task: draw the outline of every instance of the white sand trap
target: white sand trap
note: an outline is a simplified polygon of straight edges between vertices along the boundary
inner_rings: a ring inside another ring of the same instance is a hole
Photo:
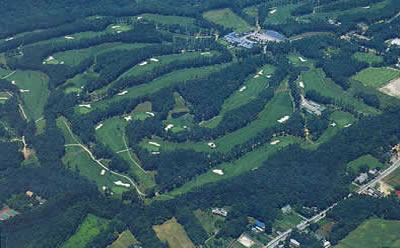
[[[132,120],[132,116],[127,116],[123,118],[127,121],[131,121]]]
[[[152,152],[153,155],[157,155],[161,153],[159,152]]]
[[[151,112],[144,112],[147,114],[153,117],[155,116],[155,114]]]
[[[289,116],[285,116],[276,121],[280,122],[278,123],[283,123],[287,121],[290,117]]]
[[[126,188],[130,187],[130,184],[127,184],[120,181],[116,181],[115,183],[114,181],[114,184],[119,186],[128,187]]]
[[[103,168],[100,173],[100,175],[103,175],[101,176],[105,175],[105,171],[106,172]]]
[[[31,91],[30,90],[20,89],[21,94],[22,93],[26,93]]]
[[[278,9],[274,9],[269,12],[270,14],[274,14],[277,10]]]
[[[102,186],[102,190],[105,191],[106,190],[106,186]]]
[[[298,57],[298,59],[302,62],[306,62],[307,60],[301,57]]]
[[[246,91],[246,88],[248,87],[244,86],[240,88],[239,91],[239,92],[243,92],[245,89]]]
[[[224,174],[223,170],[219,169],[215,169],[211,171],[214,173],[220,175],[224,175]]]
[[[260,70],[258,73],[258,75],[262,75],[263,74],[263,70]]]
[[[211,53],[209,52],[203,52],[200,54],[204,56],[207,55],[211,55]]]
[[[139,64],[139,66],[143,66],[149,63],[146,61],[143,62]]]
[[[16,83],[14,79],[13,81],[12,79],[11,84],[16,85]]]
[[[150,61],[155,62],[159,62],[159,60],[155,58],[150,58]]]
[[[259,75],[256,75],[252,78],[259,78]]]
[[[128,93],[128,91],[126,90],[117,94],[118,96],[122,96]]]
[[[348,128],[348,127],[352,126],[352,124],[348,124],[344,126],[344,128]]]
[[[189,128],[187,126],[183,126],[184,130],[185,129]]]
[[[306,87],[304,86],[304,82],[300,81],[302,82],[299,82],[299,86],[302,88]]]
[[[10,38],[6,38],[5,41],[10,41],[14,39],[14,37],[8,37]]]
[[[103,124],[102,123],[98,125],[95,127],[95,130],[97,130],[103,127]]]
[[[269,144],[274,145],[275,145],[281,142],[279,141],[281,140],[277,140],[273,141]]]
[[[46,60],[46,62],[47,62],[51,61],[55,59],[53,56],[49,56]]]
[[[166,131],[167,131],[175,126],[173,124],[169,124],[163,129]]]
[[[153,145],[158,147],[162,146],[161,145],[155,142],[148,142],[148,144]]]
[[[399,78],[392,80],[392,81],[383,87],[382,86],[379,90],[384,93],[388,95],[396,97],[400,97],[400,78]]]
[[[254,241],[250,239],[247,235],[243,235],[238,239],[239,243],[240,243],[244,246],[250,248],[248,247],[252,247],[255,243]]]
[[[6,97],[0,97],[0,100],[8,100],[8,98]]]
[[[330,126],[335,127],[337,124],[334,122],[330,124]]]
[[[61,65],[65,63],[66,62],[62,61],[60,63]]]
[[[138,19],[136,20],[140,20],[144,17],[140,16],[136,18]]]
[[[64,36],[65,39],[71,40],[76,39],[74,37],[70,36]]]
[[[212,142],[210,142],[209,141],[208,146],[212,148],[216,148],[216,144]]]
[[[268,79],[272,77],[272,75],[266,75],[266,79],[267,77]]]
[[[91,104],[80,104],[79,107],[91,108]]]
[[[115,25],[110,28],[114,29],[119,28],[122,26],[118,25]]]
[[[366,6],[361,8],[367,9],[371,8],[369,7],[371,6]]]
[[[118,34],[123,32],[119,30],[120,31],[115,32]]]

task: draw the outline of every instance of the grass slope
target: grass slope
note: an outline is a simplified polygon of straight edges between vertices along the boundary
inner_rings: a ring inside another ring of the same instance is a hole
[[[251,26],[245,21],[240,17],[238,16],[229,9],[227,8],[223,8],[225,9],[214,10],[206,12],[203,15],[204,18],[210,21],[223,26],[227,28],[231,28],[238,32],[242,32],[247,31],[251,29]]]
[[[157,236],[160,240],[164,240],[168,242],[169,247],[174,248],[195,248],[195,247],[191,240],[190,240],[182,226],[177,222],[175,218],[172,218],[161,225],[157,225],[153,226],[154,231],[155,231]]]

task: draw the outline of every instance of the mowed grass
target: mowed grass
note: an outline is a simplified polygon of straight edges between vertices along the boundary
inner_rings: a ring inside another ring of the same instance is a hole
[[[383,57],[381,56],[376,55],[373,53],[368,53],[356,52],[353,56],[353,58],[361,62],[366,62],[370,64],[371,65],[375,63],[379,63],[383,62]]]
[[[173,87],[178,83],[184,80],[191,80],[197,78],[203,78],[214,72],[216,72],[224,68],[230,64],[222,64],[218,65],[215,65],[203,67],[187,69],[180,70],[167,74],[155,79],[149,83],[130,88],[127,89],[128,93],[122,96],[115,96],[108,100],[101,101],[96,103],[92,105],[92,110],[97,109],[105,109],[111,103],[119,101],[126,98],[136,98],[152,94],[164,88]],[[75,109],[78,111],[80,109]]]
[[[89,214],[84,220],[82,224],[80,225],[78,229],[61,247],[62,248],[71,248],[86,247],[87,244],[95,237],[99,234],[100,234],[101,229],[105,228],[108,224],[109,220],[98,217],[91,214]]]
[[[373,155],[367,154],[369,155],[364,155],[355,160],[352,161],[347,164],[347,167],[351,170],[356,173],[359,171],[360,167],[365,166],[370,169],[381,168],[383,167],[383,165],[379,160],[372,156]]]
[[[398,186],[400,186],[400,168],[397,169],[384,179],[384,182],[390,185],[394,188]]]
[[[299,223],[305,219],[302,218],[297,214],[293,212],[292,212],[288,214],[280,214],[278,218],[274,221],[273,225],[273,229],[274,228],[281,231],[285,230],[285,231],[290,228],[294,228],[296,225],[301,224]]]
[[[307,71],[302,73],[302,80],[304,83],[306,91],[314,90],[324,96],[328,97],[333,98],[337,101],[354,106],[356,109],[364,113],[371,114],[375,114],[380,113],[375,109],[359,101],[352,96],[341,88],[330,79],[326,77],[324,72],[320,69],[312,69],[314,70]]]
[[[132,247],[132,245],[140,243],[135,239],[135,238],[130,231],[131,230],[125,230],[127,231],[122,232],[116,241],[115,241],[110,245],[106,247],[109,248],[128,248]]]
[[[373,218],[363,222],[358,228],[353,231],[344,239],[339,242],[340,243],[333,248],[376,248],[380,247],[391,248],[396,248],[400,247],[400,221],[379,219],[377,218]]]
[[[223,26],[227,28],[231,28],[238,32],[250,31],[251,27],[247,22],[240,17],[233,13],[231,9],[227,8],[223,8],[225,9],[214,10],[203,13],[203,17],[208,20],[215,23]]]
[[[278,139],[281,141],[277,144],[273,145],[269,142],[255,150],[246,154],[237,160],[231,163],[223,163],[196,177],[182,186],[173,190],[170,192],[165,194],[165,196],[162,196],[158,199],[168,199],[191,191],[200,186],[204,185],[208,183],[218,182],[224,180],[228,180],[241,174],[252,170],[256,170],[263,165],[264,161],[266,161],[269,157],[283,148],[301,141],[297,138],[288,136],[289,137],[285,137],[273,138],[274,141]],[[224,175],[219,175],[211,171],[214,169],[221,169],[224,173]]]
[[[285,24],[289,21],[288,20],[294,19],[291,15],[291,11],[301,5],[301,3],[299,4],[290,4],[282,6],[277,7],[275,12],[271,13],[272,9],[270,11],[264,23],[266,24],[273,25]]]
[[[177,222],[175,218],[172,218],[161,225],[157,225],[153,226],[154,231],[155,231],[157,236],[160,240],[167,241],[170,248],[195,248],[194,244],[192,242],[187,235],[187,234],[181,225]]]
[[[389,82],[394,79],[400,77],[400,71],[394,69],[388,68],[372,68],[372,67],[363,70],[352,78],[356,80],[367,86],[375,88],[378,88]]]
[[[15,81],[16,85],[21,89],[25,90],[29,90],[29,92],[20,93],[24,104],[24,110],[30,120],[37,120],[42,116],[45,104],[49,95],[48,84],[48,77],[43,73],[35,71],[22,71],[18,70],[12,75],[6,79],[10,81]]]
[[[261,75],[256,74],[249,77],[240,88],[240,89],[234,92],[230,97],[225,100],[223,106],[222,104],[222,109],[219,115],[211,120],[204,122],[202,126],[212,128],[216,127],[222,119],[224,114],[229,111],[239,107],[250,102],[250,101],[255,99],[263,89],[267,88],[269,83],[267,77],[265,76],[270,75],[274,72],[274,67],[270,65],[265,65],[256,72],[264,71]],[[242,91],[239,90],[243,87],[247,87]]]

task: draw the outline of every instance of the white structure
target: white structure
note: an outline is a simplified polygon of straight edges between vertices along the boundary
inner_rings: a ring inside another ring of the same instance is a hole
[[[214,208],[213,210],[212,208],[212,213],[216,215],[219,215],[225,217],[229,214],[228,213],[225,209],[221,208]]]
[[[300,243],[296,240],[294,239],[290,239],[290,245],[294,246],[295,247],[300,247]]]

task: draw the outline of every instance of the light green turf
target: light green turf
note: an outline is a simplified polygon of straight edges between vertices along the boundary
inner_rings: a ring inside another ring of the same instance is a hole
[[[257,71],[257,73],[262,70],[264,74],[258,75],[259,74],[252,75],[245,81],[243,85],[228,98],[223,102],[222,109],[219,115],[211,120],[202,123],[202,126],[212,128],[216,127],[223,117],[225,113],[238,107],[248,103],[252,100],[256,98],[262,90],[268,87],[268,78],[266,78],[267,75],[271,75],[274,71],[274,67],[270,65],[265,65]],[[239,91],[245,86],[246,87],[244,91]]]
[[[251,27],[247,22],[227,8],[223,8],[225,9],[214,10],[206,12],[203,15],[204,18],[210,21],[223,26],[227,28],[232,28],[236,31],[241,32],[248,31],[252,28]]]
[[[152,21],[157,23],[168,24],[172,24],[189,25],[193,25],[195,20],[195,19],[187,17],[177,16],[169,16],[154,14],[144,14],[140,16],[145,20]]]
[[[267,160],[270,156],[278,151],[284,147],[301,141],[297,138],[291,137],[282,137],[277,139],[281,140],[278,144],[272,145],[268,142],[268,143],[253,151],[246,154],[237,160],[231,163],[224,163],[219,165],[205,173],[200,175],[196,177],[192,180],[186,183],[182,186],[173,190],[165,195],[160,197],[160,199],[168,199],[187,192],[194,190],[195,188],[208,183],[221,181],[227,179],[235,177],[247,171],[254,170],[262,166],[263,166],[263,162]],[[220,169],[224,171],[224,175],[219,175],[212,172],[213,169]]]
[[[370,65],[375,63],[379,63],[383,62],[383,57],[381,56],[376,55],[373,53],[368,53],[356,52],[353,56],[353,58],[361,62],[366,62],[370,64]]]
[[[352,78],[356,80],[367,86],[375,88],[378,88],[389,82],[394,79],[400,77],[400,71],[396,70],[397,69],[385,68],[368,68],[363,70]]]
[[[99,234],[100,234],[101,230],[102,229],[106,227],[109,221],[109,220],[98,217],[91,214],[89,214],[84,220],[82,224],[80,225],[78,229],[61,247],[62,248],[71,248],[84,247],[95,237]]]
[[[354,106],[358,110],[365,113],[370,114],[376,114],[380,112],[372,107],[370,107],[359,101],[352,96],[341,88],[330,79],[326,77],[324,72],[320,69],[312,69],[314,70],[307,71],[302,73],[302,80],[304,83],[306,91],[313,90],[317,91],[319,93],[324,96],[334,98],[338,102],[340,102]]]
[[[10,81],[15,81],[16,85],[21,89],[25,90],[29,90],[29,92],[20,93],[24,104],[23,103],[24,110],[26,114],[30,120],[36,120],[42,117],[43,112],[47,99],[49,95],[48,84],[48,77],[44,73],[33,71],[21,71],[19,70],[14,74],[6,79]]]
[[[379,160],[372,156],[373,155],[368,154],[360,157],[359,158],[348,163],[347,166],[350,169],[354,172],[357,173],[360,167],[364,166],[365,165],[370,169],[378,168],[382,168],[383,166],[383,165]]]
[[[275,12],[271,14],[272,8],[271,10],[264,22],[266,24],[273,25],[286,24],[288,20],[293,19],[294,19],[291,15],[291,11],[302,4],[302,3],[298,4],[291,4],[277,7]]]
[[[388,248],[396,248],[400,247],[400,221],[390,220],[385,220],[376,218],[372,218],[363,222],[357,229],[353,231],[344,239],[340,241],[338,245],[334,246],[334,248],[379,248],[383,247]]]
[[[203,67],[187,69],[175,71],[171,73],[162,76],[146,84],[141,85],[127,89],[128,93],[122,96],[115,96],[108,100],[101,101],[96,103],[92,105],[92,110],[95,109],[100,108],[102,109],[107,107],[110,103],[119,101],[123,99],[130,98],[136,98],[144,96],[149,95],[158,91],[161,89],[175,86],[176,84],[185,80],[189,80],[197,78],[203,78],[214,72],[218,71],[226,67],[229,64],[222,64],[220,65],[215,65]]]

